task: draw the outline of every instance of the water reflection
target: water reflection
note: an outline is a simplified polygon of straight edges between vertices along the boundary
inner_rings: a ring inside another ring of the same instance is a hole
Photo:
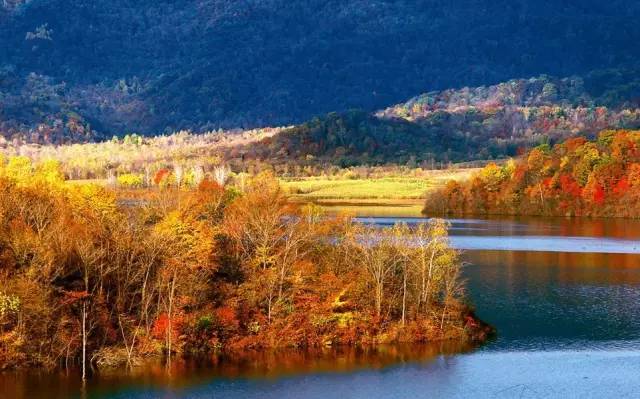
[[[453,248],[464,250],[486,250],[544,252],[579,253],[600,253],[623,254],[640,254],[640,241],[591,237],[569,237],[547,236],[522,236],[518,237],[502,236],[461,236],[451,235],[449,241]]]
[[[463,250],[481,250],[561,252],[640,254],[640,221],[595,219],[581,220],[562,218],[521,218],[499,219],[448,219],[451,224],[450,232],[450,242],[453,247]],[[410,227],[429,220],[427,218],[417,217],[401,217],[372,216],[368,217],[356,217],[356,221],[381,227],[387,227],[399,222],[407,223]]]
[[[92,398],[113,397],[125,397],[136,394],[146,397],[166,396],[173,397],[189,387],[208,386],[217,381],[268,381],[303,375],[354,373],[363,370],[382,370],[391,366],[426,364],[436,361],[444,356],[469,352],[474,349],[470,344],[456,341],[416,345],[386,345],[375,347],[354,348],[348,347],[328,348],[309,350],[251,351],[229,355],[220,355],[197,359],[178,359],[172,362],[169,370],[161,360],[149,362],[128,372],[123,370],[106,370],[93,377],[86,386],[87,396]],[[55,373],[21,372],[0,374],[0,398],[56,398],[81,397],[82,385],[75,372]]]
[[[474,219],[447,218],[452,225],[451,229],[452,235],[465,235],[508,236],[518,235],[523,236],[583,237],[604,237],[613,239],[640,240],[640,220],[612,219],[585,219],[553,218],[505,217],[502,218]],[[359,222],[381,226],[390,226],[400,221],[409,225],[426,222],[429,218],[416,216],[408,217],[391,217],[375,214],[367,216],[359,216],[354,219]]]
[[[483,350],[524,350],[581,349],[593,348],[604,349],[640,348],[640,255],[498,251],[467,251],[463,256],[468,263],[464,270],[469,293],[480,317],[497,326],[499,332],[498,339]]]

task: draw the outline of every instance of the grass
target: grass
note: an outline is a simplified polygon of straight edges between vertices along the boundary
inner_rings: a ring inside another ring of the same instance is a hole
[[[475,169],[465,169],[463,170],[435,171],[429,176],[420,178],[412,177],[388,177],[372,179],[353,179],[318,177],[314,177],[292,180],[281,179],[284,189],[297,199],[312,200],[380,200],[388,199],[399,200],[414,200],[423,199],[428,191],[443,186],[449,179],[462,180],[468,178]]]
[[[303,197],[310,199],[382,199],[386,198],[413,199],[421,198],[430,186],[429,181],[422,179],[383,178],[381,179],[361,179],[351,180],[347,179],[333,180],[327,180],[311,178],[299,181],[286,181],[282,183],[285,189],[294,196]]]
[[[375,200],[343,200],[339,201],[327,200],[318,200],[313,202],[321,206],[329,214],[336,214],[349,215],[359,217],[420,217],[424,204],[424,200],[420,199],[407,200],[391,199],[377,199]]]

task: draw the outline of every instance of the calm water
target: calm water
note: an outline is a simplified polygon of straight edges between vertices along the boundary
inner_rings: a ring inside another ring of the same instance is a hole
[[[0,397],[183,398],[313,398],[454,397],[529,398],[640,397],[640,242],[640,223],[634,221],[541,219],[481,220],[452,220],[452,243],[464,251],[468,295],[480,317],[497,327],[499,334],[496,339],[479,348],[462,347],[456,344],[406,347],[386,347],[367,351],[333,349],[311,353],[290,351],[252,355],[240,360],[213,359],[214,364],[175,363],[170,373],[159,365],[149,366],[130,375],[112,373],[93,379],[82,393],[76,377],[59,374],[8,374],[0,377]],[[399,220],[415,224],[423,219],[390,217],[386,208],[381,218],[369,210],[361,215],[364,222],[385,225]]]

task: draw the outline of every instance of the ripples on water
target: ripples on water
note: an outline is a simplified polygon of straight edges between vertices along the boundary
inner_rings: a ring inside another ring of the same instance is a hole
[[[472,299],[480,317],[498,327],[499,334],[497,339],[481,350],[487,351],[593,349],[629,349],[640,348],[640,255],[573,253],[494,251],[468,251],[463,256],[468,263],[464,271],[467,282],[468,295]]]
[[[640,254],[640,241],[633,239],[629,239],[626,233],[630,232],[627,224],[623,225],[617,220],[609,221],[597,220],[587,223],[564,219],[550,220],[546,219],[538,220],[525,219],[521,221],[507,220],[448,219],[451,224],[450,233],[450,243],[455,248],[463,250],[480,250],[562,252]],[[391,226],[399,221],[412,226],[429,220],[424,218],[359,217],[355,219],[363,223],[383,227]]]

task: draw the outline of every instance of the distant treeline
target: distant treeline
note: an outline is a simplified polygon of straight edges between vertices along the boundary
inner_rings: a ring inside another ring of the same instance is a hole
[[[0,150],[8,155],[24,155],[36,160],[48,157],[64,161],[67,174],[75,179],[107,176],[109,169],[119,173],[149,173],[149,169],[169,168],[177,164],[188,167],[199,165],[206,168],[216,163],[227,163],[236,171],[256,172],[270,168],[280,174],[304,174],[300,170],[310,168],[316,173],[334,167],[370,166],[395,164],[411,168],[440,169],[452,163],[498,159],[520,154],[542,143],[555,143],[575,135],[592,138],[601,130],[622,128],[631,129],[640,127],[640,110],[637,106],[640,91],[640,84],[628,73],[609,71],[604,80],[611,86],[595,89],[592,81],[579,78],[561,79],[547,77],[513,80],[498,85],[428,93],[374,114],[362,111],[335,112],[293,127],[216,131],[199,134],[181,132],[151,138],[133,134],[99,143],[87,143],[81,146],[70,144],[76,141],[84,142],[94,140],[82,123],[58,124],[59,129],[76,129],[71,137],[46,125],[13,135],[9,142],[0,138]],[[51,143],[67,143],[60,147]]]
[[[276,163],[291,163],[314,164],[326,162],[342,166],[394,163],[427,166],[441,163],[493,159],[517,155],[541,143],[555,143],[577,134],[592,138],[601,130],[615,128],[640,128],[640,109],[637,102],[640,97],[640,83],[630,76],[624,75],[630,79],[611,90],[589,88],[593,83],[581,78],[557,79],[548,77],[514,80],[488,87],[469,88],[424,94],[409,101],[379,112],[374,115],[359,111],[331,114],[285,130],[260,142],[242,147],[244,159],[258,159]]]

